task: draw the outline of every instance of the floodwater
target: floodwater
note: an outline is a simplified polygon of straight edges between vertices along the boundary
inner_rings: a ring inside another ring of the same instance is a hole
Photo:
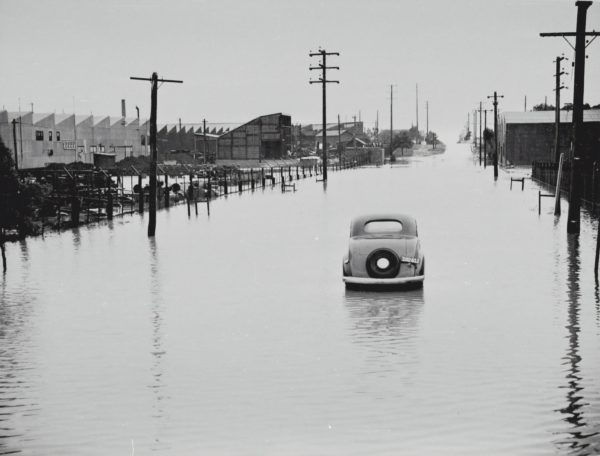
[[[566,216],[554,220],[550,198],[543,199],[542,215],[538,216],[536,184],[527,179],[524,192],[518,185],[509,190],[510,174],[503,171],[494,183],[491,168],[476,167],[467,145],[454,145],[441,155],[404,159],[397,166],[330,172],[327,188],[310,178],[297,183],[297,192],[267,189],[212,201],[209,218],[204,207],[189,219],[184,205],[158,213],[156,240],[146,238],[146,218],[137,215],[8,245],[9,270],[0,283],[0,454],[49,455],[283,455],[483,455],[591,455],[600,453],[600,295],[593,272],[597,223],[584,214],[579,239],[566,235]],[[346,247],[351,216],[374,211],[402,211],[415,216],[428,262],[424,289],[401,292],[346,292],[341,279],[341,261]]]

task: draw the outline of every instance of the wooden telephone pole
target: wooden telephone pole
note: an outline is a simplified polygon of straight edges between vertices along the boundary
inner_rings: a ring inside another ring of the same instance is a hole
[[[175,80],[159,79],[155,71],[151,78],[131,77],[129,79],[136,80],[151,81],[151,105],[150,128],[150,145],[151,151],[150,174],[149,214],[148,233],[148,237],[154,237],[156,228],[157,175],[157,149],[156,145],[157,123],[157,98],[158,82],[183,83],[181,80]],[[140,188],[140,198],[143,198],[143,190]]]
[[[497,180],[498,176],[498,122],[497,107],[498,103],[497,99],[498,97],[503,98],[503,95],[497,95],[496,90],[493,95],[486,98],[494,98],[493,104],[494,108],[494,139],[495,147],[493,156],[494,176],[494,180]]]
[[[574,88],[573,93],[573,109],[572,120],[573,124],[572,135],[571,177],[570,188],[570,196],[567,230],[568,234],[580,234],[580,217],[582,182],[582,162],[589,157],[584,157],[583,130],[583,111],[584,93],[586,36],[593,36],[592,42],[600,33],[596,32],[586,32],[586,22],[587,10],[591,5],[593,1],[576,1],[577,11],[576,32],[565,32],[539,33],[543,37],[553,36],[570,37],[575,36]]]
[[[310,57],[317,56],[321,56],[321,61],[318,66],[309,68],[309,70],[322,70],[322,76],[317,80],[310,80],[309,84],[318,83],[322,83],[322,116],[323,130],[322,134],[323,142],[323,181],[327,182],[327,140],[326,136],[327,132],[326,115],[326,83],[335,83],[339,84],[339,81],[331,80],[326,80],[326,69],[339,69],[339,67],[326,67],[326,57],[329,55],[334,55],[339,56],[339,52],[327,52],[323,48],[317,52],[308,54]]]
[[[479,109],[479,137],[479,164],[481,167],[482,159],[482,110],[482,103],[480,100]]]
[[[555,64],[556,62],[555,85],[555,142],[555,162],[558,163],[560,159],[560,134],[559,130],[560,126],[560,90],[566,88],[565,86],[561,84],[560,76],[566,72],[561,71],[560,65],[561,61],[566,59],[564,56],[556,57]]]

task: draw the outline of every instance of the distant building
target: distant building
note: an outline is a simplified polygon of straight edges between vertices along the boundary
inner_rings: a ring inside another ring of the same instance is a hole
[[[14,146],[16,138],[17,157],[19,168],[34,168],[43,167],[51,163],[69,163],[77,161],[94,164],[94,153],[113,154],[117,161],[131,155],[146,155],[150,152],[147,145],[148,121],[140,123],[139,119],[122,117],[45,113],[0,111],[0,136],[14,158]],[[13,120],[16,121],[13,135]]]
[[[14,158],[15,137],[19,169],[38,168],[53,163],[109,163],[133,156],[150,155],[149,132],[149,121],[115,116],[106,116],[0,111],[0,136]],[[255,161],[286,158],[293,152],[291,116],[278,113],[258,117],[245,124],[222,124],[206,123],[206,135],[203,124],[157,124],[157,149],[161,159],[205,162],[238,161],[242,160]],[[12,120],[17,121],[14,136]],[[94,154],[103,155],[95,160]]]
[[[499,159],[502,164],[523,165],[529,165],[534,161],[555,162],[554,140],[555,134],[555,111],[529,111],[527,112],[504,112],[499,115],[498,134]],[[600,154],[600,110],[585,110],[583,132],[584,153],[598,158]],[[570,149],[572,129],[572,111],[560,111],[560,146],[561,152],[568,152]]]
[[[245,160],[254,161],[284,159],[290,156],[292,151],[292,133],[291,116],[278,113],[258,117],[240,126],[220,135],[217,140],[216,162]]]
[[[344,146],[361,147],[370,144],[370,140],[368,136],[364,131],[364,126],[361,120],[356,122],[341,122],[338,126],[338,123],[328,123],[326,126],[326,137],[328,149],[333,148],[337,148],[339,142]],[[309,124],[302,126],[300,142],[303,147],[315,150],[322,150],[323,134],[322,124]]]

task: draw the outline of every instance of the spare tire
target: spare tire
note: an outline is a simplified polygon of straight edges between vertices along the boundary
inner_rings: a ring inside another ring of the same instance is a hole
[[[178,183],[174,183],[171,187],[171,191],[174,193],[178,193],[179,192],[181,188],[179,184]]]
[[[133,192],[136,193],[140,193],[140,186],[139,184],[135,184],[133,188]]]
[[[375,278],[392,278],[397,276],[400,268],[400,260],[397,254],[391,250],[387,249],[377,249],[370,253],[366,261],[366,268],[370,277]]]

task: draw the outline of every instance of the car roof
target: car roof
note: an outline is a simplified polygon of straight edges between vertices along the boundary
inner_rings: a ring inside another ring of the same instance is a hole
[[[364,227],[366,223],[374,221],[399,221],[403,227],[403,235],[417,236],[417,222],[413,217],[405,214],[397,213],[376,213],[374,214],[367,214],[354,217],[351,222],[350,233],[351,236],[359,236],[364,234]]]

